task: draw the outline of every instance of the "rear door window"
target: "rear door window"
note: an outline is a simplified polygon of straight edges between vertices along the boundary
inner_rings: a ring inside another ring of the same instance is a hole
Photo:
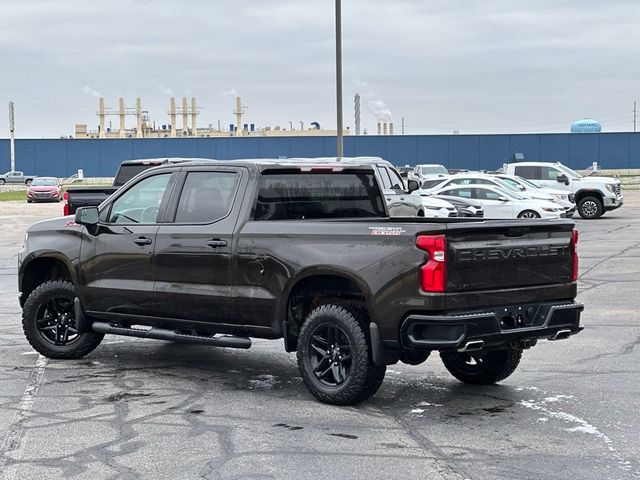
[[[231,209],[240,177],[239,172],[206,171],[202,172],[189,172],[181,192],[175,217],[175,223],[211,223],[226,217]]]
[[[527,179],[538,180],[542,179],[540,167],[534,166],[528,166],[516,166],[514,170],[515,171],[515,175],[520,176]]]
[[[275,171],[262,174],[253,216],[254,220],[278,220],[380,217],[386,216],[383,200],[374,173],[369,171],[353,173],[286,173]]]

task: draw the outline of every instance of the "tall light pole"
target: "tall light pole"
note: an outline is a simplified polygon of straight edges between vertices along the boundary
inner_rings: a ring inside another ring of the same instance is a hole
[[[9,103],[9,116],[10,138],[10,170],[15,172],[15,153],[14,134],[15,130],[14,117],[14,104],[11,100]]]
[[[337,123],[337,156],[339,162],[343,156],[343,121],[342,88],[342,56],[341,11],[341,0],[335,0],[335,13],[336,49],[336,79]]]

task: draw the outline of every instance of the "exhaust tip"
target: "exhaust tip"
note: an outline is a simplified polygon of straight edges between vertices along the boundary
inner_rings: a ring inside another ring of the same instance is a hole
[[[473,341],[469,341],[461,348],[456,351],[463,353],[464,352],[475,351],[483,349],[486,343],[482,340],[475,340]]]
[[[565,329],[563,330],[559,330],[556,334],[551,337],[548,339],[554,341],[558,340],[562,340],[567,339],[572,335],[572,331],[569,329]]]

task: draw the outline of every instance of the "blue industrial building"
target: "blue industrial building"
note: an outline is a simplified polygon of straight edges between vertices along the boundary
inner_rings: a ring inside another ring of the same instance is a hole
[[[345,156],[382,156],[397,165],[424,163],[441,163],[450,168],[485,169],[492,170],[513,159],[514,153],[523,153],[525,160],[558,161],[577,169],[587,168],[597,161],[601,168],[612,169],[640,168],[640,133],[564,133],[560,134],[442,135],[346,136],[344,146]],[[16,168],[31,174],[67,177],[82,168],[86,176],[112,177],[121,161],[130,159],[162,157],[197,157],[219,159],[336,156],[336,137],[257,137],[217,138],[103,139],[16,139]],[[10,166],[9,140],[3,139],[0,143],[0,171],[8,171]]]

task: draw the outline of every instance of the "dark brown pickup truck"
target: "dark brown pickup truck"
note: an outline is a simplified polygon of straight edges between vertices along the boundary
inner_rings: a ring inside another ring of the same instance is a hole
[[[249,349],[252,337],[283,338],[286,351],[296,351],[304,383],[320,401],[344,405],[363,401],[379,390],[387,365],[401,361],[411,364],[423,363],[432,351],[439,351],[446,368],[461,381],[483,385],[503,380],[516,369],[523,351],[542,339],[559,340],[580,332],[581,305],[574,302],[578,268],[577,233],[571,220],[511,220],[391,218],[371,165],[294,159],[166,164],[143,172],[99,207],[80,208],[74,216],[41,222],[30,227],[19,260],[19,286],[25,335],[36,350],[51,358],[80,358],[95,349],[106,333],[188,343]]]

